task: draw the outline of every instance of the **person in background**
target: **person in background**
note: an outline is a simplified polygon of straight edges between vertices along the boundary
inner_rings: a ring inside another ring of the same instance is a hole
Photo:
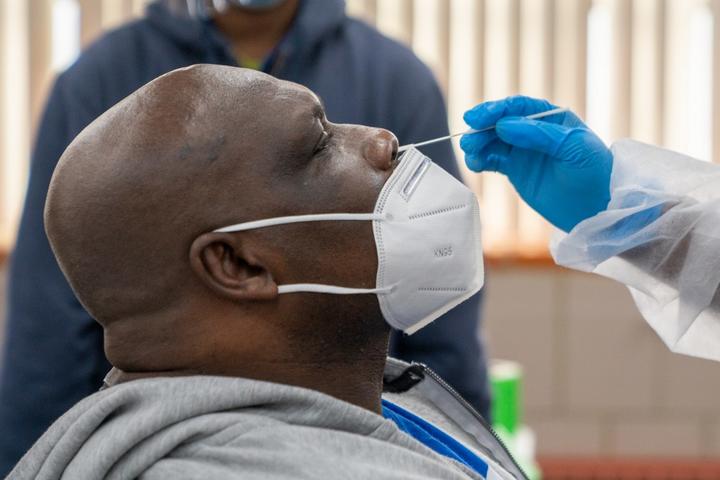
[[[70,68],[56,79],[41,123],[33,156],[27,197],[10,270],[8,314],[0,386],[0,476],[4,476],[56,417],[82,398],[98,390],[109,367],[102,350],[103,332],[78,302],[53,257],[44,231],[43,210],[50,178],[60,155],[75,136],[100,114],[150,80],[176,68],[203,63],[250,67],[309,87],[319,95],[331,122],[361,124],[385,128],[395,133],[402,144],[447,135],[446,110],[440,90],[430,71],[407,49],[359,21],[347,17],[342,0],[231,0],[211,2],[221,10],[209,9],[205,1],[162,1],[150,4],[144,18],[108,33],[90,46]],[[444,377],[486,417],[489,409],[486,368],[478,330],[481,299],[478,294],[414,336],[393,335],[390,351],[393,356],[426,363]],[[449,143],[429,146],[423,151],[456,177],[460,175]]]

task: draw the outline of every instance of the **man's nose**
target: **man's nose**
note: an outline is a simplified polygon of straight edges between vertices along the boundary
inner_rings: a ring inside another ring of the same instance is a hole
[[[375,168],[382,170],[390,170],[393,166],[397,155],[398,145],[398,141],[394,134],[384,129],[374,129],[374,131],[367,140],[363,148],[363,153],[364,157],[369,164]]]

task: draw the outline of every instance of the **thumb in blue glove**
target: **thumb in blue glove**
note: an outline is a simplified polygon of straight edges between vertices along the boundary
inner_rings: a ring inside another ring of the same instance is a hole
[[[519,96],[495,102],[486,102],[465,113],[465,120],[474,130],[496,125],[493,131],[464,135],[460,144],[466,155],[466,163],[472,171],[496,171],[506,175],[524,201],[554,225],[568,233],[580,222],[606,209],[610,198],[610,177],[612,169],[612,154],[602,141],[571,112],[567,112],[547,117],[542,120],[529,120],[521,117],[557,108],[545,101]]]

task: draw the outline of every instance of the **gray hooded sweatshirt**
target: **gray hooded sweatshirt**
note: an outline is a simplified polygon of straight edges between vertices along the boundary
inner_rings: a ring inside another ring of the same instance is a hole
[[[177,479],[368,479],[479,479],[484,478],[460,463],[438,454],[398,429],[394,423],[377,414],[312,390],[266,382],[230,377],[194,376],[135,380],[110,387],[82,400],[51,426],[9,475],[8,479]],[[399,378],[411,366],[390,360],[385,379],[396,380],[388,395],[398,404],[404,397],[406,405],[443,428],[489,461],[495,478],[514,478],[500,463],[510,461],[496,445],[482,445],[476,435],[461,428],[418,393],[422,383],[429,384],[424,367],[416,365],[409,381]]]

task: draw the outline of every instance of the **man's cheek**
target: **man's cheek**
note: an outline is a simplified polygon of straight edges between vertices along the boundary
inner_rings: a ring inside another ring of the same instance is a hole
[[[335,201],[352,208],[351,212],[365,212],[369,213],[373,211],[380,192],[386,180],[385,176],[362,164],[353,169],[346,169],[334,176],[326,191],[329,198],[334,198]]]

